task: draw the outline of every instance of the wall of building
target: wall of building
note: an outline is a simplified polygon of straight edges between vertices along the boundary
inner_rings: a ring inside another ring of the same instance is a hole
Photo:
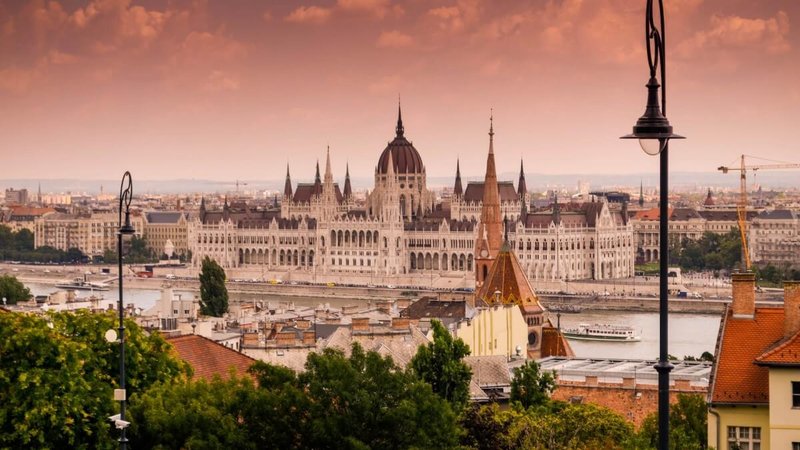
[[[800,382],[800,370],[796,368],[777,368],[771,367],[769,371],[769,386],[770,404],[769,408],[770,440],[775,449],[790,449],[793,442],[800,442],[800,409],[792,407],[792,382]]]
[[[658,400],[658,389],[657,384],[637,384],[634,379],[625,379],[620,383],[614,383],[598,382],[596,377],[587,376],[584,382],[557,380],[557,386],[552,395],[553,399],[565,401],[580,401],[584,403],[591,403],[607,407],[623,416],[638,427],[648,415],[657,412]],[[670,403],[675,403],[679,393],[707,395],[707,387],[700,387],[690,386],[688,382],[678,380],[676,385],[671,386],[670,393]]]
[[[455,335],[460,338],[469,346],[472,356],[502,355],[507,357],[516,356],[517,346],[521,349],[521,355],[526,355],[527,339],[527,325],[518,306],[514,305],[497,306],[478,310],[477,315],[468,321],[462,321],[458,323]]]
[[[719,414],[719,425],[717,425],[717,417],[709,412],[708,417],[708,445],[719,450],[730,450],[729,446],[727,436],[729,426],[745,427],[761,427],[761,448],[765,450],[773,447],[770,446],[769,425],[769,410],[767,406],[752,406],[742,405],[740,406],[719,406],[713,409]],[[717,447],[718,438],[717,433],[719,429],[719,446]]]

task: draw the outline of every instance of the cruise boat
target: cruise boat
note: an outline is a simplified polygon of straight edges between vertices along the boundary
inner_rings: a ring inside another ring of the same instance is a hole
[[[104,283],[94,282],[90,282],[85,275],[83,278],[76,278],[69,282],[64,282],[54,285],[59,288],[71,290],[84,290],[103,291],[107,291],[110,289],[108,285]]]
[[[585,340],[608,341],[633,342],[640,341],[641,337],[635,333],[635,329],[629,326],[606,324],[587,324],[583,323],[574,328],[565,328],[561,330],[563,334],[567,339]]]

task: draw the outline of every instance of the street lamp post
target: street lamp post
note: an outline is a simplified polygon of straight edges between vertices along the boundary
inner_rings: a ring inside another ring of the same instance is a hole
[[[668,264],[669,245],[668,240],[668,144],[670,139],[680,139],[684,137],[675,134],[666,116],[665,27],[663,0],[658,0],[658,23],[654,19],[654,0],[646,0],[645,29],[648,62],[650,79],[647,84],[648,94],[646,110],[633,127],[633,133],[622,137],[624,139],[638,139],[641,147],[648,155],[660,155],[659,246],[660,273],[659,288],[660,348],[658,363],[654,367],[658,374],[658,414],[659,450],[669,450],[669,374],[673,367],[668,360]],[[659,106],[658,88],[661,87],[661,106]]]
[[[120,422],[121,434],[119,439],[120,449],[124,450],[127,446],[125,415],[126,411],[125,356],[125,349],[123,287],[123,238],[132,236],[136,232],[130,222],[130,205],[132,198],[132,179],[130,174],[127,170],[123,176],[120,189],[119,218],[118,240],[117,244],[118,256],[118,281],[119,297],[118,301],[120,358],[119,363],[119,388],[115,393],[115,400],[120,401]],[[123,207],[124,209],[124,224],[123,221]]]

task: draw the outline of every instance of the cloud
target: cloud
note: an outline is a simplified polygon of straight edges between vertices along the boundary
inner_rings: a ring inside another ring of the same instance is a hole
[[[0,70],[0,90],[10,92],[16,94],[24,94],[28,92],[35,78],[39,77],[39,71],[36,69],[29,69],[10,68],[6,69]]]
[[[723,16],[715,15],[710,18],[710,29],[695,33],[692,37],[682,42],[677,46],[676,54],[685,58],[694,58],[703,56],[714,50],[737,49],[750,49],[760,51],[765,50],[770,54],[781,54],[789,51],[791,47],[788,36],[790,26],[789,17],[784,11],[779,11],[774,17],[753,19],[736,16]]]
[[[403,83],[403,78],[399,75],[390,75],[384,76],[373,82],[368,85],[368,91],[373,94],[377,94],[396,93],[401,91],[401,86]]]
[[[320,24],[327,22],[331,15],[332,11],[328,8],[313,6],[306,7],[304,6],[300,6],[284,18],[288,22],[297,23]]]
[[[390,4],[390,0],[337,0],[337,5],[341,10],[346,11],[367,13],[373,15],[378,18],[383,18],[393,9]]]
[[[411,36],[400,32],[396,30],[390,31],[383,31],[379,37],[376,45],[380,48],[401,48],[411,46],[414,41]]]
[[[203,88],[208,91],[234,91],[239,90],[240,84],[238,77],[234,75],[223,72],[223,71],[216,70],[211,72]]]

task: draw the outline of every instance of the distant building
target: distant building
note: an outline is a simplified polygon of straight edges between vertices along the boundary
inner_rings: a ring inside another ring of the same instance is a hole
[[[152,250],[155,255],[162,255],[165,251],[168,242],[170,242],[175,256],[187,256],[189,251],[188,240],[188,219],[186,213],[179,211],[153,211],[144,213],[144,230],[143,235],[147,242],[148,248]]]
[[[800,282],[784,282],[784,307],[755,306],[755,276],[751,273],[733,274],[733,300],[721,321],[709,396],[708,429],[708,446],[720,449],[794,449],[800,447]]]
[[[36,248],[47,246],[65,251],[71,248],[77,248],[87,256],[102,256],[106,250],[117,251],[117,234],[119,227],[119,213],[66,214],[62,213],[53,213],[41,217],[35,221],[34,243]],[[144,229],[144,219],[138,215],[131,215],[131,221],[136,231],[136,235],[141,237]]]
[[[779,265],[787,265],[800,267],[800,213],[786,209],[764,211],[754,218],[749,229],[748,239],[751,260],[756,263]]]
[[[17,190],[12,188],[5,189],[5,205],[25,205],[29,202],[28,197],[28,189],[21,189]]]
[[[546,211],[529,211],[530,199],[522,166],[516,189],[513,182],[494,179],[495,187],[489,190],[480,181],[463,186],[458,161],[452,197],[448,201],[438,202],[433,192],[427,188],[426,170],[419,152],[406,136],[402,119],[399,113],[395,136],[380,154],[374,173],[374,187],[363,206],[357,206],[353,198],[348,169],[342,189],[334,180],[329,150],[323,176],[317,163],[314,183],[293,184],[288,170],[279,208],[257,208],[240,202],[225,202],[221,210],[208,208],[202,201],[199,215],[188,223],[188,245],[195,268],[207,255],[227,268],[250,268],[291,273],[299,279],[336,280],[351,283],[419,284],[436,276],[472,284],[481,250],[476,247],[483,236],[479,228],[508,228],[509,245],[518,255],[521,266],[531,280],[603,279],[632,276],[634,251],[633,230],[625,214],[610,210],[605,200],[582,204],[554,205]],[[482,205],[488,199],[499,208],[490,219],[482,217]],[[490,126],[490,156],[494,162],[493,130]],[[491,242],[490,246],[496,253],[501,242]]]
[[[35,230],[35,221],[42,217],[55,212],[55,210],[51,208],[41,208],[26,206],[11,206],[5,213],[1,213],[3,224],[9,226],[14,232],[24,228],[34,232]]]

